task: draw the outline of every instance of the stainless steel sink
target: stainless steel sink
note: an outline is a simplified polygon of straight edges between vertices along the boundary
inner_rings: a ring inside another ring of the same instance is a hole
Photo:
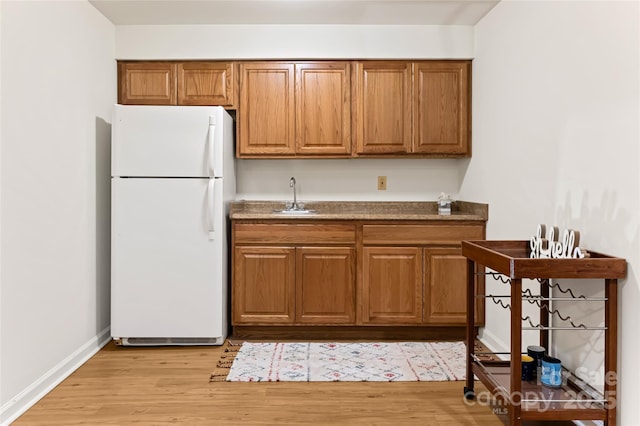
[[[281,210],[274,210],[273,212],[276,214],[297,215],[303,215],[314,214],[318,212],[316,210],[302,209],[283,209]]]
[[[294,215],[301,215],[314,214],[318,212],[315,210],[305,208],[305,203],[297,201],[295,185],[296,185],[295,177],[290,177],[290,187],[293,188],[293,202],[285,202],[285,208],[273,210],[273,212],[277,214]]]

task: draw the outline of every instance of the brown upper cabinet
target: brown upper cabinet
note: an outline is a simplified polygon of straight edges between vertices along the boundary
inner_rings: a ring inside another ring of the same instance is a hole
[[[236,145],[238,156],[280,156],[293,155],[295,151],[294,136],[295,132],[294,73],[294,65],[289,63],[261,62],[239,63],[240,89],[239,109],[237,116],[238,140]]]
[[[411,96],[412,66],[411,62],[395,61],[377,61],[375,62],[359,62],[355,64],[354,79],[354,117],[355,151],[359,154],[406,154],[411,152],[412,137],[411,124]]]
[[[186,62],[177,64],[177,75],[178,105],[213,105],[226,106],[230,107],[234,105],[234,87],[235,85],[233,64],[229,62]]]
[[[350,62],[323,61],[298,63],[280,62],[248,62],[239,64],[240,86],[240,99],[238,113],[238,134],[237,153],[239,157],[264,157],[323,156],[340,157],[351,156],[351,109],[350,86]]]
[[[120,61],[118,65],[118,76],[119,82],[118,103],[123,104],[169,105],[215,105],[230,108],[235,107],[235,90],[234,67],[232,62],[191,61],[187,62],[136,62]]]
[[[240,158],[269,158],[412,157],[471,157],[471,60],[376,60],[372,61],[247,61],[236,63],[225,61],[118,61],[118,103],[125,104],[169,105],[218,105],[237,110],[237,131],[236,155]]]
[[[413,152],[420,153],[442,155],[471,155],[470,136],[470,61],[427,61],[414,63],[413,92]]]
[[[168,62],[118,62],[118,79],[119,83],[118,98],[118,103],[123,104],[164,105],[175,105],[177,100],[176,83],[176,64]]]
[[[396,61],[365,61],[356,63],[354,75],[355,155],[379,155],[390,156],[403,155],[440,156],[470,156],[470,61],[422,61],[418,62]]]

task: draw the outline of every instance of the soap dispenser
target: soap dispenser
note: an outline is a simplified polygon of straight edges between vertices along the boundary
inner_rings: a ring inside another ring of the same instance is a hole
[[[450,215],[451,213],[451,205],[453,200],[451,199],[449,195],[443,192],[442,191],[438,199],[438,214],[441,215]]]

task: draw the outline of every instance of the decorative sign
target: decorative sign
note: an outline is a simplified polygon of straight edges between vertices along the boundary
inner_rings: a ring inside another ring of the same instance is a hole
[[[536,235],[531,238],[530,243],[530,247],[531,251],[530,258],[554,258],[558,259],[569,258],[584,258],[587,254],[579,248],[580,237],[580,232],[568,229],[562,234],[562,240],[557,240],[560,236],[559,229],[555,226],[551,227],[547,230],[544,224],[538,225]]]

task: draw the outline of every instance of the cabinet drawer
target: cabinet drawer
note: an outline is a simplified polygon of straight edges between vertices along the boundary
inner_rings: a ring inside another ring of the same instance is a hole
[[[481,224],[475,225],[452,225],[434,224],[432,225],[363,225],[363,244],[367,245],[376,244],[409,244],[413,245],[457,243],[463,240],[484,239],[484,228]]]
[[[355,225],[345,224],[330,224],[324,223],[302,224],[258,224],[234,223],[234,242],[237,244],[271,244],[275,243],[282,244],[355,244],[356,238],[356,234]]]

